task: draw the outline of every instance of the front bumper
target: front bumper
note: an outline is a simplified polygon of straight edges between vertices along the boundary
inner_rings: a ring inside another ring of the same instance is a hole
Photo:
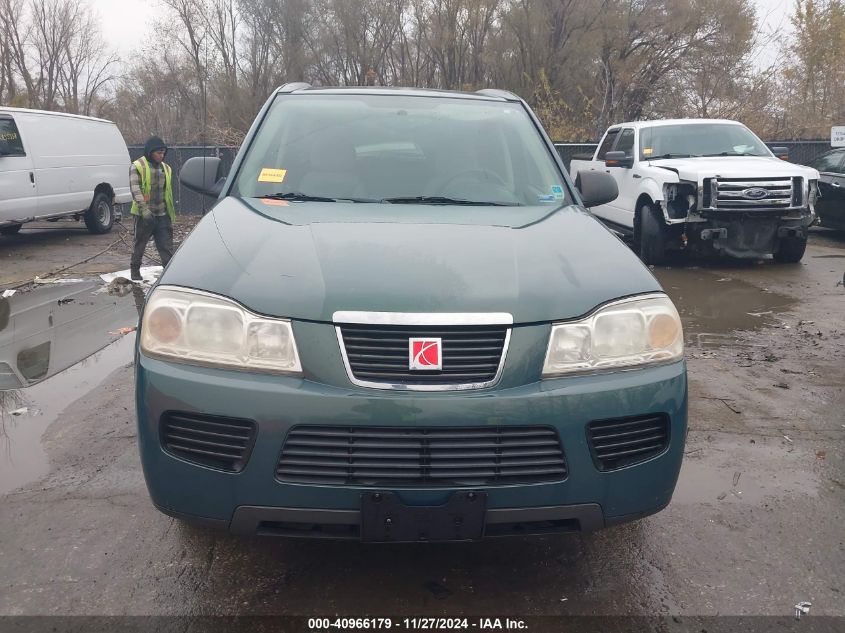
[[[398,393],[329,385],[305,379],[242,373],[168,363],[138,355],[136,397],[142,466],[152,501],[165,513],[242,533],[357,538],[356,526],[360,524],[361,495],[375,490],[369,487],[283,483],[274,474],[287,432],[294,426],[312,424],[356,426],[527,426],[541,424],[556,428],[567,459],[568,475],[563,481],[485,487],[487,506],[485,536],[592,530],[659,511],[670,501],[680,469],[687,424],[687,392],[685,363],[615,373],[540,381],[517,387],[458,393]],[[159,438],[159,421],[168,410],[254,419],[258,434],[248,462],[240,473],[228,473],[189,463],[164,451]],[[588,422],[651,413],[665,413],[671,422],[668,449],[648,461],[609,472],[599,471],[590,452],[586,432]],[[433,506],[444,504],[457,488],[390,488],[406,505]]]
[[[760,258],[775,252],[781,239],[786,238],[806,238],[809,227],[815,219],[815,214],[809,214],[796,218],[786,218],[773,214],[761,213],[757,216],[750,214],[711,213],[706,220],[687,224],[685,229],[691,247],[699,251],[718,253],[738,258]]]

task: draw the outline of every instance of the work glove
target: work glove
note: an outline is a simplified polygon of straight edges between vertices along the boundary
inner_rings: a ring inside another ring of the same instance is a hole
[[[142,219],[144,222],[149,223],[154,222],[154,218],[153,214],[150,209],[146,206],[142,206],[140,210]]]

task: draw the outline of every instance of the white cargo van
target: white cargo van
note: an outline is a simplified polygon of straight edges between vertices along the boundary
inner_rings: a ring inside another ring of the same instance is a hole
[[[0,235],[16,234],[23,224],[36,220],[50,220],[67,217],[83,220],[91,233],[105,233],[110,231],[115,218],[114,205],[131,201],[129,185],[129,154],[123,138],[115,124],[106,120],[67,114],[14,108],[0,107]]]

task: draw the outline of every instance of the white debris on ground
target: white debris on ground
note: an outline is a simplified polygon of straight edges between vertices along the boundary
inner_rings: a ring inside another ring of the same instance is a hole
[[[79,278],[41,278],[36,276],[33,281],[34,284],[59,284],[80,283],[85,281],[85,279]]]
[[[17,291],[13,289],[8,289],[2,292],[2,298],[8,298],[14,295]]]
[[[156,281],[163,271],[163,266],[147,266],[139,268],[142,277],[142,281],[135,281],[132,283],[152,283]],[[121,277],[127,279],[127,280],[131,278],[131,273],[130,269],[127,269],[119,271],[100,275],[100,277],[105,283],[110,283],[116,279]]]

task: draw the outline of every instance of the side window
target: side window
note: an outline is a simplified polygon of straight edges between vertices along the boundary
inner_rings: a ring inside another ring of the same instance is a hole
[[[627,128],[622,130],[615,149],[617,151],[624,151],[626,156],[633,156],[634,138],[635,134],[633,129]]]
[[[606,155],[613,145],[619,132],[619,129],[613,129],[608,131],[604,140],[599,150],[596,160],[604,160]]]
[[[820,157],[810,165],[821,172],[836,173],[841,173],[842,169],[840,168],[845,152],[838,151],[830,152]]]
[[[25,155],[23,144],[16,125],[13,119],[4,117],[0,119],[0,153],[7,155]]]

